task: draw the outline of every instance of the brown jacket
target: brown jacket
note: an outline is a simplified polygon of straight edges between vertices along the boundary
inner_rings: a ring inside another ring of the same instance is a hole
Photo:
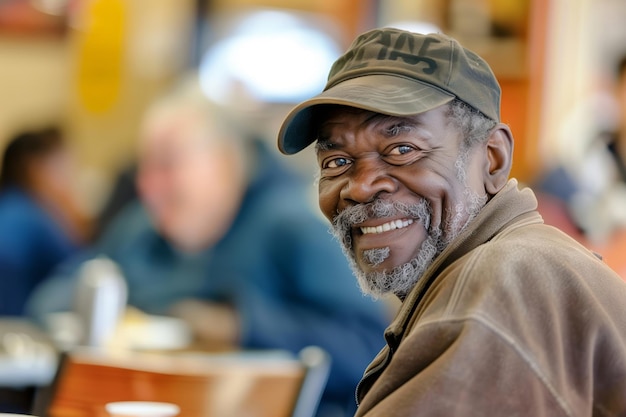
[[[544,224],[536,209],[537,203],[531,189],[518,190],[517,181],[511,180],[503,190],[491,200],[469,226],[435,261],[403,303],[397,316],[385,333],[387,345],[368,368],[357,390],[359,405],[356,416],[478,416],[482,417],[505,416],[626,416],[626,283],[591,252],[560,231]]]

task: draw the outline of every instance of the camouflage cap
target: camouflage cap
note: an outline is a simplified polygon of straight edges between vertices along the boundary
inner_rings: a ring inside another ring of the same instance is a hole
[[[401,116],[415,115],[435,108],[449,102],[456,97],[495,121],[500,121],[500,86],[489,65],[478,55],[460,45],[458,41],[442,34],[419,34],[393,28],[383,28],[369,31],[357,37],[348,50],[332,65],[327,83],[322,93],[297,105],[285,118],[279,132],[278,147],[285,154],[296,154],[316,140],[316,130],[312,118],[312,110],[316,105],[335,104],[359,108],[388,115]]]

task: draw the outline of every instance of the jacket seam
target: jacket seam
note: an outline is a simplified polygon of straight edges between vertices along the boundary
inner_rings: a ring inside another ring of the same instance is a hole
[[[504,332],[494,323],[486,317],[481,315],[473,315],[465,317],[451,317],[444,320],[434,320],[423,322],[416,328],[448,322],[450,323],[468,321],[473,321],[485,327],[517,353],[517,354],[536,376],[555,400],[565,414],[569,417],[573,417],[574,415],[563,398],[559,396],[556,389],[550,382],[548,377],[541,372],[538,365],[534,362],[531,356],[522,349],[519,346],[511,336]]]

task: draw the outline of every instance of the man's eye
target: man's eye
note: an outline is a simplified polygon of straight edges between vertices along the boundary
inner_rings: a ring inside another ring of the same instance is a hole
[[[326,162],[324,168],[328,168],[331,169],[336,168],[340,168],[350,164],[350,161],[346,158],[335,158]]]
[[[391,155],[403,155],[408,153],[414,150],[414,148],[408,145],[400,145],[395,147],[388,153]]]

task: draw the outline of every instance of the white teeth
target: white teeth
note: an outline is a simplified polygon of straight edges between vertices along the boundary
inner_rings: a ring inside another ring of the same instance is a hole
[[[374,234],[381,233],[392,230],[404,228],[408,226],[413,223],[413,219],[402,220],[398,219],[398,220],[391,221],[378,226],[364,227],[360,227],[362,234]]]

